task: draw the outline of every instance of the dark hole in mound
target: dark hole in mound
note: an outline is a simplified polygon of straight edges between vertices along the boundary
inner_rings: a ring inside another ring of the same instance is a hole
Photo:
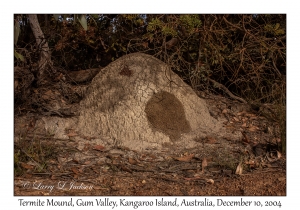
[[[189,123],[186,119],[183,106],[181,102],[172,94],[165,91],[161,91],[153,95],[147,103],[145,110],[147,118],[151,125],[154,130],[162,132],[170,137],[171,140],[175,140],[179,138],[182,133],[188,133],[191,129]]]

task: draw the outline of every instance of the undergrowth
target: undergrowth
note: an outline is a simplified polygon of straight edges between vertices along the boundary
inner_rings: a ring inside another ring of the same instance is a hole
[[[20,134],[18,138],[14,143],[14,170],[15,176],[22,176],[26,172],[35,173],[39,173],[46,172],[48,165],[48,160],[55,158],[56,151],[55,144],[53,144],[51,136],[45,136],[42,141],[39,137],[34,136],[30,136],[25,131],[25,134]]]

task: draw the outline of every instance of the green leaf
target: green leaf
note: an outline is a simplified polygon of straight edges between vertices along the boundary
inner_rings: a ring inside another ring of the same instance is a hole
[[[85,15],[80,15],[80,18],[79,16],[78,20],[86,32],[87,28],[87,21]]]
[[[278,23],[277,22],[274,28],[275,31],[279,28],[280,24]]]
[[[25,59],[24,58],[22,55],[15,51],[14,52],[14,56],[18,59],[19,59],[24,62]]]
[[[286,32],[282,29],[279,29],[275,31],[275,35],[284,35],[285,33]]]
[[[99,17],[99,15],[97,14],[91,14],[92,17],[96,19],[100,18]]]
[[[55,14],[53,15],[55,20],[58,21],[60,14]]]
[[[17,44],[18,38],[20,33],[20,29],[19,22],[17,21],[15,21],[14,30],[14,44]]]

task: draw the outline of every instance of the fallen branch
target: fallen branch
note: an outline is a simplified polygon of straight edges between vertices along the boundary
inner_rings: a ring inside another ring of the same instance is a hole
[[[237,96],[236,96],[229,91],[225,86],[210,78],[207,79],[214,84],[217,88],[221,89],[227,93],[230,97],[243,103],[247,104],[247,100],[246,102],[244,99]]]

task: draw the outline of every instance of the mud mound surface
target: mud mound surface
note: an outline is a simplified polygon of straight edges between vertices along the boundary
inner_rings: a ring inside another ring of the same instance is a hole
[[[175,140],[179,138],[184,133],[188,133],[191,129],[189,123],[186,119],[183,106],[181,102],[172,94],[165,91],[161,91],[160,93],[154,94],[149,100],[146,105],[145,112],[148,120],[151,124],[154,130],[160,131],[164,133],[169,136],[171,140]]]
[[[231,134],[227,134],[222,123],[214,118],[210,115],[205,101],[198,97],[191,87],[186,84],[180,77],[170,70],[169,66],[152,56],[140,53],[134,53],[125,56],[113,62],[102,70],[93,80],[88,89],[85,98],[81,101],[78,128],[80,132],[86,136],[92,136],[96,138],[103,139],[113,142],[121,146],[125,146],[131,149],[161,148],[164,143],[183,145],[186,147],[192,147],[197,146],[191,140],[209,135],[223,136],[230,135],[236,137],[239,135]]]

